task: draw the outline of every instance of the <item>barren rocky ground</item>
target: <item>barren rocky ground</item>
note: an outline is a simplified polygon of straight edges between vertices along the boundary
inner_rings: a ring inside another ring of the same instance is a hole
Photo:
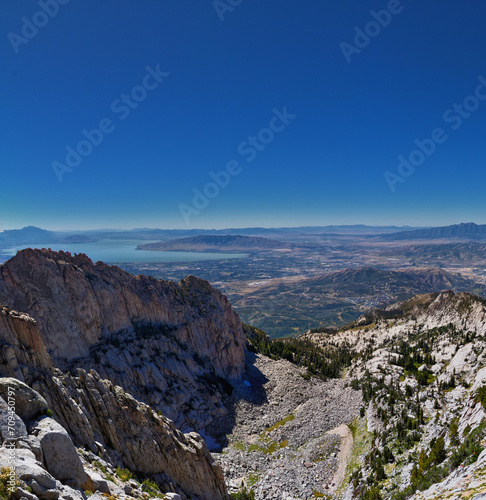
[[[237,491],[241,484],[253,488],[257,499],[301,499],[314,498],[314,492],[331,494],[337,486],[336,481],[342,436],[346,435],[344,424],[349,424],[358,413],[362,402],[360,392],[347,388],[344,380],[323,381],[317,378],[306,381],[303,377],[304,371],[286,361],[273,361],[268,358],[249,353],[247,369],[233,396],[236,402],[234,411],[235,425],[228,437],[229,445],[214,456],[222,466],[229,491]],[[342,472],[338,477],[342,479]]]

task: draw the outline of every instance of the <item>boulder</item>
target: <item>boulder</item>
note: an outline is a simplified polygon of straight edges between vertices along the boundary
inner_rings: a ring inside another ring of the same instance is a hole
[[[58,499],[60,495],[59,491],[54,489],[50,489],[43,492],[39,494],[39,498],[42,500],[56,500]]]
[[[101,475],[93,471],[89,470],[85,471],[87,476],[87,481],[80,486],[84,491],[88,490],[93,492],[98,491],[105,493],[110,494],[110,490],[109,488],[108,481],[101,476]]]
[[[14,413],[12,413],[6,402],[0,396],[0,441],[15,441],[27,436],[27,430],[22,420]]]
[[[461,347],[450,362],[446,369],[448,374],[452,374],[453,373],[458,374],[462,373],[468,369],[476,360],[476,355],[473,349],[475,345],[471,342]]]
[[[111,481],[107,480],[106,483],[108,485],[109,491],[109,495],[111,496],[115,496],[117,499],[121,494],[122,496],[123,492],[121,488],[118,485]]]
[[[86,497],[83,492],[79,489],[74,489],[66,485],[62,484],[58,482],[58,490],[62,499],[67,500],[86,500]],[[106,497],[102,497],[103,500],[106,500]],[[93,500],[95,500],[95,498],[93,495]]]
[[[69,435],[63,427],[50,417],[43,417],[32,425],[32,433],[37,436],[40,441],[45,464],[48,471],[57,479],[62,482],[78,488],[88,480],[80,459]]]
[[[40,465],[31,451],[24,449],[15,449],[15,471],[19,479],[23,480],[27,485],[32,487],[34,483],[40,486],[40,491],[44,491],[56,488],[56,479],[44,469]],[[0,463],[5,464],[9,463],[9,450],[0,447]]]
[[[22,500],[20,499],[25,498],[27,500],[37,500],[37,497],[33,494],[26,490],[22,488],[18,488],[13,494],[13,498],[17,500]]]
[[[8,401],[8,397],[13,391],[13,396],[15,400],[15,405],[13,409],[20,418],[25,421],[33,419],[38,416],[47,413],[48,405],[45,399],[37,392],[22,382],[14,378],[9,377],[0,378],[0,396],[6,401]]]
[[[32,435],[27,435],[29,436],[24,436],[17,441],[16,446],[17,448],[26,449],[30,450],[34,454],[36,458],[39,462],[43,463],[43,458],[41,444],[38,438]]]

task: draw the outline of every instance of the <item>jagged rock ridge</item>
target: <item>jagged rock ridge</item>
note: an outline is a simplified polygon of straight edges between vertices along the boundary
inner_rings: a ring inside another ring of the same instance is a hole
[[[69,253],[26,249],[0,267],[0,302],[35,319],[40,333],[40,339],[32,339],[31,343],[44,344],[53,365],[64,370],[77,368],[95,369],[103,378],[107,378],[175,420],[178,427],[200,430],[225,411],[219,397],[222,379],[238,378],[244,365],[245,341],[240,320],[225,297],[206,282],[190,276],[178,284],[143,276],[133,276],[116,267],[99,262],[95,264],[84,255],[73,256]],[[40,359],[39,363],[50,363],[47,359]],[[42,352],[32,345],[33,352]]]
[[[140,473],[149,474],[161,484],[177,491],[184,498],[227,499],[221,468],[215,465],[202,438],[196,433],[182,433],[166,416],[173,417],[182,428],[200,429],[227,412],[222,403],[221,391],[232,389],[227,381],[239,378],[243,368],[246,349],[241,323],[226,299],[206,282],[190,277],[177,284],[142,276],[132,276],[116,267],[91,262],[85,255],[72,256],[68,253],[27,249],[0,267],[0,356],[0,376],[11,376],[28,383],[44,396],[58,421],[71,435],[76,445],[104,454],[109,463],[123,465]]]
[[[89,349],[102,339],[118,333],[133,329],[134,325],[160,325],[176,331],[177,339],[203,356],[211,357],[215,372],[220,376],[236,377],[240,375],[244,353],[244,338],[239,319],[225,298],[207,283],[191,276],[182,281],[179,285],[145,276],[133,276],[114,266],[109,266],[101,262],[95,264],[84,254],[75,255],[65,252],[25,249],[0,267],[0,302],[16,310],[29,314],[38,321],[46,346],[53,358],[64,358],[68,361],[88,354]]]

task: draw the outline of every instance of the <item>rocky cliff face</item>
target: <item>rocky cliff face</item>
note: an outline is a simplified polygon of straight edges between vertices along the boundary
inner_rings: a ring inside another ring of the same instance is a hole
[[[169,491],[183,499],[224,500],[228,499],[221,470],[215,465],[201,437],[197,433],[183,434],[175,429],[174,424],[108,381],[102,380],[94,373],[88,374],[80,370],[77,377],[56,373],[59,377],[44,378],[35,384],[47,397],[48,402],[36,391],[14,378],[0,378],[0,462],[3,467],[9,466],[24,483],[15,494],[15,499],[24,496],[30,500],[55,500],[60,497],[69,500],[82,500],[81,490],[111,494],[118,499],[143,498],[142,490],[134,495],[132,486],[127,494],[114,484],[113,470],[117,465],[156,480],[162,491]],[[62,408],[62,414],[55,415],[56,421],[46,415],[49,406]],[[81,444],[97,452],[76,450],[71,435],[77,445]],[[93,466],[101,467],[106,476],[105,480],[93,470]],[[8,413],[7,400],[16,413]],[[137,482],[134,487],[142,488]],[[12,405],[11,397],[16,400]],[[30,493],[24,490],[31,488]]]
[[[228,412],[222,402],[222,392],[232,390],[229,381],[238,379],[243,369],[246,349],[241,323],[224,296],[212,288],[207,282],[190,277],[177,284],[142,276],[133,276],[115,267],[92,262],[84,255],[72,256],[67,253],[27,249],[0,267],[0,315],[0,376],[15,378],[28,383],[44,396],[56,419],[69,433],[75,444],[100,454],[111,464],[124,466],[142,474],[148,474],[168,490],[177,491],[182,498],[225,499],[227,495],[221,470],[214,462],[202,438],[190,429],[202,429]],[[187,433],[183,434],[167,417],[171,417]]]
[[[136,325],[161,327],[170,332],[177,342],[196,352],[202,357],[208,356],[217,375],[228,377],[237,377],[241,374],[245,343],[240,320],[232,310],[226,298],[206,282],[190,276],[178,284],[164,281],[145,276],[133,276],[114,266],[109,266],[101,262],[95,264],[83,254],[72,257],[70,253],[27,249],[19,253],[0,267],[0,302],[16,310],[28,313],[37,321],[45,344],[53,359],[70,361],[88,355],[89,349],[102,340],[126,331],[133,331]]]
[[[52,368],[52,364],[43,341],[35,320],[26,314],[10,310],[7,306],[0,306],[0,373],[6,376],[11,376],[23,381],[38,370],[49,372]]]
[[[60,409],[54,416],[73,437],[75,443],[97,453],[102,452],[109,463],[122,465],[130,470],[149,475],[168,491],[172,484],[178,490],[202,499],[226,498],[224,482],[221,469],[213,464],[213,460],[201,436],[194,432],[184,434],[177,429],[172,421],[156,413],[147,405],[137,400],[121,388],[100,377],[95,371],[88,372],[78,369],[76,376],[63,374],[34,383],[34,387],[45,395],[50,407]]]
[[[244,365],[245,340],[240,321],[225,297],[206,282],[190,276],[178,284],[143,276],[133,276],[116,267],[99,262],[95,264],[83,254],[72,257],[69,253],[26,249],[0,267],[0,302],[35,318],[40,335],[36,342],[45,346],[54,366],[67,370],[81,367],[87,370],[94,369],[103,377],[110,380],[171,418],[183,429],[203,429],[225,412],[221,399],[223,379],[239,378]]]

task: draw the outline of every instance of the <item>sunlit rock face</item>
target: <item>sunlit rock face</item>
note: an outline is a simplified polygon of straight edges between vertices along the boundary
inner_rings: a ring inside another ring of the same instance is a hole
[[[95,264],[83,254],[72,257],[70,253],[25,249],[0,267],[0,302],[16,310],[29,314],[37,321],[45,344],[52,358],[63,358],[69,361],[87,355],[91,347],[112,335],[133,331],[138,327],[163,327],[178,342],[197,352],[200,357],[208,356],[217,375],[229,377],[238,377],[242,371],[245,343],[240,320],[225,297],[206,282],[190,276],[178,284],[143,276],[135,277],[115,266],[109,266],[101,262]]]
[[[38,359],[36,364],[54,366],[64,370],[76,368],[92,369],[171,418],[182,429],[203,429],[226,412],[222,404],[223,380],[239,379],[244,366],[246,344],[240,319],[224,296],[205,281],[189,276],[178,284],[143,276],[133,276],[116,267],[99,262],[95,264],[84,255],[73,256],[69,253],[26,249],[0,267],[0,302],[29,315],[32,325],[25,320],[23,330]],[[34,328],[38,336],[26,330]],[[13,375],[11,370],[5,375]]]
[[[178,284],[143,276],[133,276],[114,266],[93,262],[84,255],[73,256],[69,253],[27,249],[19,253],[0,268],[0,376],[17,378],[29,384],[46,399],[56,419],[69,433],[75,444],[94,450],[99,442],[118,460],[136,471],[153,475],[162,484],[174,484],[181,493],[207,499],[225,499],[227,495],[221,470],[213,461],[202,438],[194,432],[216,422],[228,412],[223,403],[223,392],[232,389],[229,382],[239,379],[244,368],[246,344],[241,322],[225,297],[206,282],[190,276]]]

